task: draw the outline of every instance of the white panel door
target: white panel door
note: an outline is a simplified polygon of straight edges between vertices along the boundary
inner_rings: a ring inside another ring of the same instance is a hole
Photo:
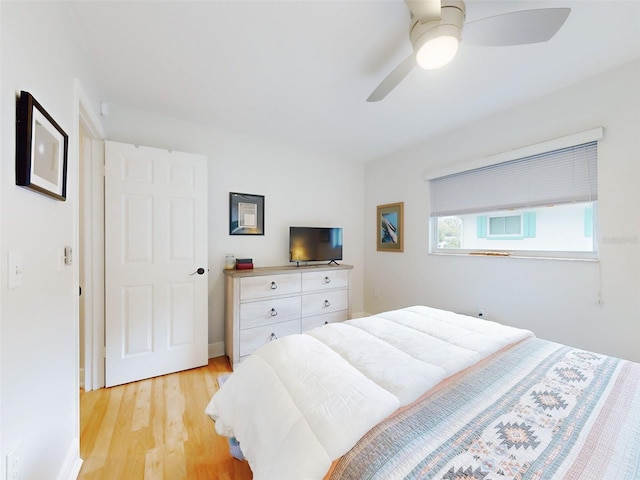
[[[105,142],[105,190],[106,360],[106,385],[111,386],[205,365],[208,361],[207,182],[207,159],[203,156],[113,142]]]

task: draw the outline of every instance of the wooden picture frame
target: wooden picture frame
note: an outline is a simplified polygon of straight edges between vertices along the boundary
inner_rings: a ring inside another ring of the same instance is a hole
[[[230,192],[229,197],[229,235],[264,235],[264,209],[265,197],[262,195],[258,195]]]
[[[377,206],[377,251],[394,252],[403,252],[404,238],[403,226],[404,220],[403,216],[404,202],[381,205]]]
[[[16,110],[16,184],[63,201],[66,201],[67,175],[68,136],[49,114],[35,99],[29,92],[21,91]]]

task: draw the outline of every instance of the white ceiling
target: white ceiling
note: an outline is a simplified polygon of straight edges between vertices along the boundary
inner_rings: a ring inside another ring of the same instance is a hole
[[[70,6],[106,93],[106,101],[287,144],[299,148],[349,160],[365,161],[393,152],[640,57],[640,0],[527,1],[467,0],[467,22],[509,11],[547,7],[571,7],[571,15],[556,36],[548,43],[511,47],[476,47],[463,42],[455,60],[443,70],[427,72],[416,69],[380,103],[366,103],[366,98],[385,76],[411,52],[408,36],[409,13],[403,0],[336,0],[258,1],[232,0],[224,1],[70,1]]]

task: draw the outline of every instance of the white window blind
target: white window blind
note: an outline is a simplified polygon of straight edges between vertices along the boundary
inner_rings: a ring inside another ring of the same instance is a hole
[[[522,208],[576,202],[593,201],[597,200],[597,141],[574,146],[437,178],[430,179],[431,201],[431,216],[437,217],[515,208]]]

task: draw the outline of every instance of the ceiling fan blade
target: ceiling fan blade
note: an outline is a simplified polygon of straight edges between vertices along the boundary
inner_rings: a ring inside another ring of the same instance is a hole
[[[408,74],[416,65],[415,59],[415,55],[412,53],[395,68],[380,84],[370,95],[367,99],[367,102],[376,102],[381,100],[387,96]]]
[[[570,8],[544,8],[546,9],[523,10],[485,18],[464,24],[463,41],[466,43],[485,46],[501,46],[518,45],[545,42],[551,39],[563,25],[571,10]]]
[[[441,18],[441,0],[405,0],[405,2],[412,13],[415,17],[424,21],[429,20],[437,20]]]

